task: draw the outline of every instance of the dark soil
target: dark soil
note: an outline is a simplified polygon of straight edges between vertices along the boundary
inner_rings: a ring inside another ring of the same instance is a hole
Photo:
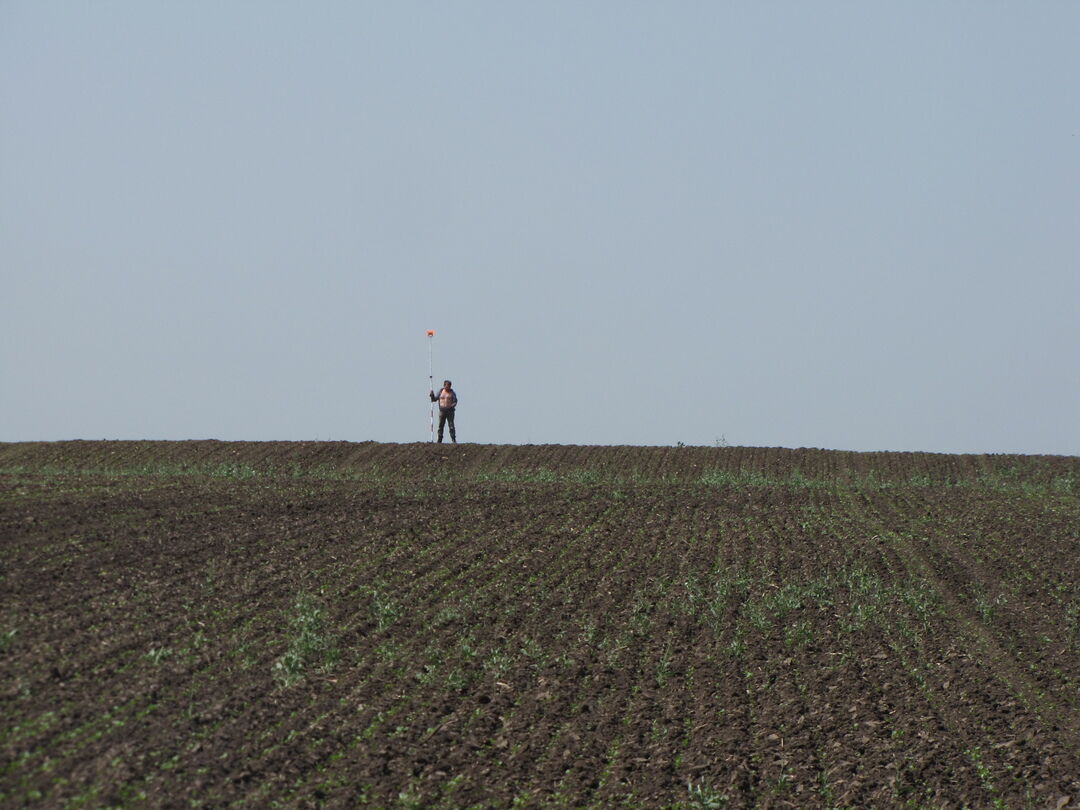
[[[179,442],[0,443],[0,806],[7,807],[945,807],[1076,807],[1080,792],[1080,459],[1068,457],[960,456],[771,449]]]

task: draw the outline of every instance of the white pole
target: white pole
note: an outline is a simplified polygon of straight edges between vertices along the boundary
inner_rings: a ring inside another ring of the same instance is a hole
[[[432,351],[434,330],[428,330],[427,333],[429,340],[429,387],[433,393]],[[435,440],[434,405],[434,400],[430,405],[430,440],[433,444]]]

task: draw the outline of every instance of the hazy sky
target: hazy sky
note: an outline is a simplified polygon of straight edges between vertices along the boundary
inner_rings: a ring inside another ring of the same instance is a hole
[[[505,2],[57,2],[0,0],[0,440],[103,438],[427,441],[429,329],[435,329],[433,375],[456,384],[460,440],[491,443],[686,444],[1080,454],[1080,3],[1072,2]]]

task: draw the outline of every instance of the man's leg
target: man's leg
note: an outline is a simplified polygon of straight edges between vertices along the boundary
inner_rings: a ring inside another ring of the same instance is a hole
[[[447,413],[440,409],[440,413],[438,427],[438,443],[443,443],[444,429],[447,419]]]
[[[450,437],[452,442],[456,444],[456,432],[454,419],[455,419],[455,409],[451,409],[447,412],[446,417],[449,425]]]

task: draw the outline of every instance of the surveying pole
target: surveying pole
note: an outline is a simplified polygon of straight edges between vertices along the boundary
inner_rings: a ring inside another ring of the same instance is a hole
[[[428,329],[427,334],[429,341],[429,388],[432,393],[434,390],[433,384],[432,361],[432,354],[433,338],[435,334],[434,330]],[[432,399],[430,407],[430,440],[433,444],[435,440],[434,403]]]

